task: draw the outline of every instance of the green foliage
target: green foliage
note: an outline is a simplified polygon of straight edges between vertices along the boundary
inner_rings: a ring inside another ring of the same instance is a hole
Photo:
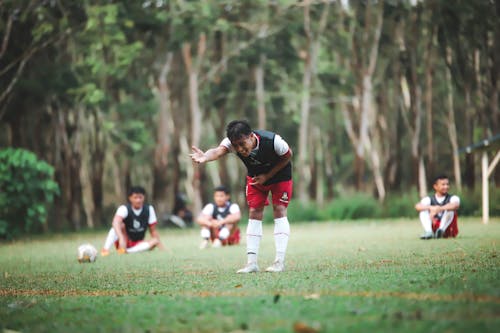
[[[376,218],[380,216],[381,212],[381,207],[379,202],[371,196],[364,194],[357,194],[352,196],[338,198],[326,207],[324,211],[325,215],[324,219],[345,220],[371,218]]]
[[[46,222],[47,211],[46,206],[52,202],[55,195],[59,194],[59,188],[57,183],[52,180],[54,171],[52,166],[43,161],[38,160],[36,156],[31,152],[21,149],[8,148],[0,151],[0,238],[13,238],[24,232],[30,232],[41,224]]]
[[[418,194],[414,192],[398,194],[392,194],[387,197],[384,203],[382,217],[394,218],[409,217],[416,217],[417,213],[414,207],[419,200]]]
[[[482,190],[480,186],[477,186],[473,191],[465,189],[462,193],[457,193],[461,200],[460,203],[459,215],[468,216],[482,216]],[[500,216],[500,190],[494,186],[489,187],[489,212],[490,216]]]
[[[343,197],[337,198],[327,204],[322,208],[313,202],[303,203],[293,199],[288,208],[288,215],[291,221],[309,222],[318,221],[371,219],[376,218],[417,218],[417,213],[415,209],[415,205],[420,199],[415,190],[407,193],[389,195],[382,205],[372,197],[366,194],[347,195]],[[459,216],[481,216],[482,199],[480,189],[473,191],[468,191],[458,194],[461,200],[459,211]],[[500,216],[500,191],[493,187],[490,190],[490,216]],[[272,208],[265,209],[264,222],[269,223],[273,222]]]

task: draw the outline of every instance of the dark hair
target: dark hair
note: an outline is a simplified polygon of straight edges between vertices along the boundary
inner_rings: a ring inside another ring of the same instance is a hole
[[[439,180],[448,179],[449,179],[447,175],[443,174],[440,174],[438,175],[433,178],[433,182],[432,183],[433,185],[437,183]]]
[[[230,190],[226,187],[223,185],[219,185],[221,186],[218,186],[214,188],[214,192],[219,192],[221,191],[228,195],[229,193],[230,195]]]
[[[129,189],[128,193],[128,196],[131,196],[133,194],[141,194],[146,195],[146,192],[144,188],[140,186],[133,186]]]
[[[249,124],[246,120],[234,120],[229,123],[226,127],[226,134],[230,141],[232,142],[238,140],[243,137],[245,136],[249,136],[252,132],[252,130]]]

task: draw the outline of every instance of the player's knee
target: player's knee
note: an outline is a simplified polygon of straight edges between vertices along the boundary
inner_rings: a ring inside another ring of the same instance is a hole
[[[226,227],[222,228],[219,232],[219,239],[221,240],[225,240],[229,237],[230,233],[229,229]]]
[[[210,238],[211,234],[209,229],[207,228],[202,228],[200,232],[201,237],[204,238]]]
[[[273,212],[274,218],[278,218],[283,217],[287,215],[287,207],[282,205],[277,205],[273,204]]]

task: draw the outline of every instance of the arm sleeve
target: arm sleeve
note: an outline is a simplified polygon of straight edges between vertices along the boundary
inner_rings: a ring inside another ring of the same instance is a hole
[[[219,146],[222,146],[226,148],[229,152],[233,152],[233,150],[231,142],[229,139],[230,138],[225,137],[227,138],[225,138],[220,142]]]
[[[431,203],[431,201],[429,197],[426,197],[422,198],[420,202],[422,205],[429,206]]]
[[[149,207],[149,222],[148,220],[149,225],[157,223],[157,217],[153,206],[151,204]]]
[[[212,216],[214,211],[214,205],[210,204],[206,204],[208,205],[205,205],[201,212],[202,215]]]
[[[283,140],[281,136],[277,134],[275,134],[274,141],[274,149],[277,155],[282,156],[286,154],[289,150],[289,146],[285,140]]]
[[[123,218],[123,219],[127,217],[128,215],[128,211],[125,205],[120,205],[122,206],[119,206],[115,214]]]
[[[229,213],[232,214],[240,212],[240,208],[239,208],[238,204],[234,203],[232,203],[229,210]]]

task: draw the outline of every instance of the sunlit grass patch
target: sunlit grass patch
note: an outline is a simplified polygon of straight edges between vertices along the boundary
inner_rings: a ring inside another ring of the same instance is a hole
[[[293,224],[287,259],[287,271],[279,274],[259,273],[240,276],[234,272],[245,263],[245,245],[216,249],[198,250],[198,230],[161,229],[161,237],[169,250],[165,252],[155,251],[142,254],[117,256],[113,251],[109,257],[99,257],[94,264],[79,264],[76,259],[76,249],[80,243],[89,242],[99,249],[104,239],[105,234],[91,233],[46,237],[34,240],[3,244],[0,248],[0,328],[23,331],[170,332],[289,332],[302,328],[320,332],[355,331],[496,331],[500,323],[500,296],[498,244],[500,237],[500,222],[496,218],[487,226],[474,219],[461,219],[459,238],[423,241],[417,238],[421,231],[417,220],[375,221],[329,223]],[[271,226],[265,226],[259,261],[261,269],[274,260],[274,244]]]

